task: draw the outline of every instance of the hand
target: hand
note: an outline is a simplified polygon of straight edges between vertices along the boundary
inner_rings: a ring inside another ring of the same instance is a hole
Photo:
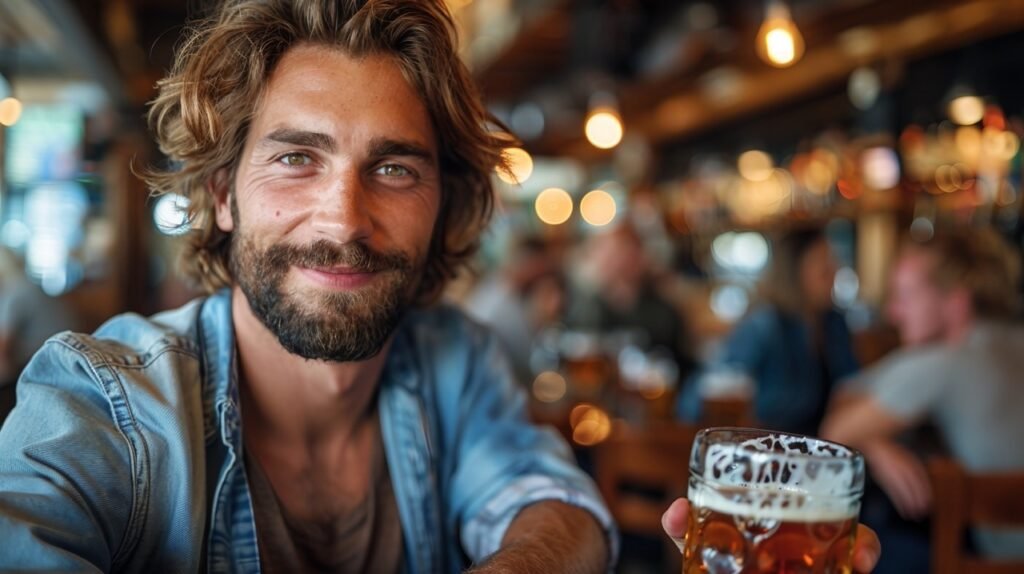
[[[881,552],[880,543],[875,533],[865,526],[858,524],[854,547],[854,565],[856,572],[867,574],[873,569],[877,562]],[[666,533],[682,551],[684,545],[683,538],[686,532],[689,507],[688,501],[682,498],[675,500],[662,517],[662,524]]]
[[[924,518],[930,512],[932,495],[930,481],[925,467],[917,457],[899,444],[888,440],[877,440],[862,448],[873,478],[888,496],[901,516],[906,519],[917,520]]]

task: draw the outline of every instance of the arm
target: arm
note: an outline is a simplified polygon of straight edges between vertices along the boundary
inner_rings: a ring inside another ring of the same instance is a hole
[[[874,396],[864,394],[859,396],[849,395],[840,399],[822,424],[821,434],[823,438],[857,448],[862,449],[871,442],[892,437],[913,425],[917,421],[899,416],[885,408]]]
[[[25,570],[92,572],[110,571],[116,567],[115,557],[122,544],[133,503],[131,466],[127,443],[111,419],[109,405],[98,384],[90,379],[91,367],[61,343],[50,341],[32,360],[18,383],[18,403],[0,432],[0,540],[4,549],[0,554],[0,571]]]
[[[485,563],[494,553],[495,567],[501,566],[503,561],[525,556],[539,558],[540,547],[550,547],[556,539],[560,544],[557,558],[567,565],[600,563],[598,570],[606,570],[615,554],[616,536],[611,518],[593,483],[576,465],[568,445],[551,429],[537,428],[526,420],[526,395],[510,376],[507,366],[491,335],[474,333],[468,372],[460,376],[463,381],[461,388],[447,388],[452,393],[440,400],[450,403],[444,418],[450,426],[456,458],[447,490],[452,493],[447,512],[449,524],[459,533],[465,553],[476,563]],[[562,567],[553,567],[545,571],[560,572]]]
[[[474,574],[521,573],[527,574],[556,572],[570,574],[596,573],[605,572],[609,559],[609,549],[600,525],[590,513],[579,508],[557,501],[544,501],[524,508],[511,524],[503,539],[501,549],[482,565],[469,571]]]
[[[895,437],[912,426],[930,410],[941,394],[943,387],[942,362],[933,360],[928,354],[922,357],[911,355],[886,363],[868,374],[875,378],[867,385],[860,385],[860,392],[843,393],[833,405],[822,426],[821,433],[824,438],[852,446],[863,453],[872,476],[904,518],[919,519],[929,512],[931,501],[931,485],[926,469],[917,456],[896,442]]]

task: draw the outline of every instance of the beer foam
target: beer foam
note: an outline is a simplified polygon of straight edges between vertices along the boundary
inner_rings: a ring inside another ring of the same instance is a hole
[[[779,489],[766,488],[762,486],[732,488],[729,493],[721,492],[711,485],[701,482],[691,483],[688,494],[688,498],[695,508],[705,508],[719,513],[740,517],[755,517],[759,520],[781,521],[794,523],[833,522],[848,520],[856,517],[859,511],[859,502],[849,497],[812,497],[802,493]]]
[[[690,498],[698,506],[733,515],[800,522],[845,520],[857,515],[861,490],[862,467],[854,462],[854,452],[843,446],[807,437],[782,434],[767,433],[741,442],[709,444],[702,462],[703,476],[695,476],[690,485]]]

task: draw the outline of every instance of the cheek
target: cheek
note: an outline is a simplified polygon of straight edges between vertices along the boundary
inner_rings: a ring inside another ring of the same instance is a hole
[[[940,315],[933,306],[921,301],[919,301],[912,304],[908,318],[912,324],[911,327],[920,332],[928,333],[934,331],[940,323]]]
[[[410,254],[415,254],[416,259],[425,259],[430,248],[431,242],[434,236],[436,223],[438,216],[437,211],[430,206],[418,201],[415,205],[396,205],[388,209],[385,221],[378,220],[379,231],[384,231],[383,236],[390,237],[390,246]]]

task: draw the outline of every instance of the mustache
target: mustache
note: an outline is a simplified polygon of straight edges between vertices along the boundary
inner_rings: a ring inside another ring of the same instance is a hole
[[[409,258],[397,251],[379,252],[371,249],[364,244],[356,242],[341,244],[322,239],[306,245],[276,244],[269,247],[265,254],[265,260],[271,270],[283,271],[293,265],[306,268],[344,266],[359,272],[370,273],[395,270],[406,271],[413,268]]]

